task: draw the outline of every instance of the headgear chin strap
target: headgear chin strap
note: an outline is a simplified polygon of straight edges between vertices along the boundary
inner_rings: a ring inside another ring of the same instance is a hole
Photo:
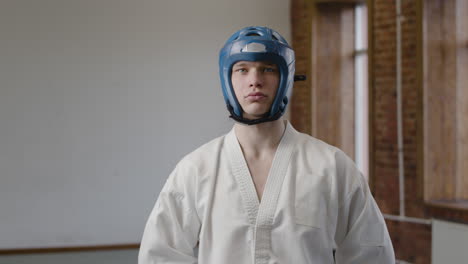
[[[232,118],[238,122],[249,125],[253,125],[265,122],[273,121],[278,119],[284,114],[292,89],[293,82],[297,80],[294,75],[295,69],[295,57],[294,52],[287,42],[278,32],[266,27],[246,27],[236,32],[229,38],[220,52],[219,59],[219,71],[224,99]],[[268,112],[262,118],[251,120],[243,117],[243,111],[237,99],[232,86],[231,78],[233,65],[239,61],[268,61],[276,64],[280,75],[279,85],[274,99]]]
[[[284,113],[284,109],[283,111],[278,111],[274,116],[270,116],[268,112],[264,114],[261,118],[252,120],[237,116],[234,112],[233,107],[229,105],[227,105],[227,107],[230,113],[230,118],[231,118],[238,122],[248,125],[254,125],[266,122],[274,121],[279,119]],[[286,100],[285,104],[287,104],[287,97],[284,98],[285,102]]]

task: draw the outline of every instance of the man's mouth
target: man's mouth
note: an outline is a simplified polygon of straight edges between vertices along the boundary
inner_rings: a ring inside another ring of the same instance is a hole
[[[259,100],[267,97],[266,95],[260,92],[255,92],[248,94],[247,98],[251,100]]]

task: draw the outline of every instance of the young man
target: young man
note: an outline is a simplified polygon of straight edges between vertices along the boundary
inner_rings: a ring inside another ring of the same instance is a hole
[[[228,40],[220,53],[219,64],[223,93],[228,109],[236,123],[229,133],[206,144],[182,159],[168,179],[148,220],[140,248],[139,264],[175,263],[230,264],[278,264],[335,263],[364,263],[390,264],[395,262],[393,249],[384,220],[369,190],[367,183],[353,163],[342,151],[310,136],[298,132],[286,121],[280,119],[286,108],[294,79],[294,53],[283,37],[271,29],[263,27],[248,27],[238,31]]]

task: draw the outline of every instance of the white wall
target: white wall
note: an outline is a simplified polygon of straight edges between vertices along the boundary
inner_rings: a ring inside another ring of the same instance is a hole
[[[236,30],[249,25],[269,25],[290,39],[289,1],[279,0],[185,0],[0,0],[0,249],[13,248],[47,247],[128,243],[138,243],[147,217],[167,176],[180,158],[201,144],[228,131],[232,125],[222,100],[217,72],[217,54],[226,39]]]
[[[468,255],[468,225],[438,220],[433,219],[432,224],[432,263],[437,264],[456,264],[467,263]]]

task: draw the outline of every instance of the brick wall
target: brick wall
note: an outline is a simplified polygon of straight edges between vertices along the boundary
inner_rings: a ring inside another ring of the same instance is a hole
[[[374,67],[372,75],[373,103],[374,113],[371,115],[374,129],[373,139],[374,153],[373,174],[375,198],[384,213],[399,215],[398,151],[397,149],[396,78],[396,10],[395,1],[381,0],[374,0],[371,11],[373,15],[372,24],[373,44],[374,48],[372,58]],[[403,18],[401,26],[402,34],[402,71],[403,125],[405,177],[405,196],[406,216],[425,218],[424,208],[423,187],[418,178],[418,150],[422,141],[418,136],[418,129],[422,129],[421,124],[418,120],[422,97],[418,94],[420,90],[418,60],[418,36],[420,32],[417,21],[417,14],[418,10],[417,1],[411,0],[403,0],[401,7]],[[406,223],[395,221],[387,221],[397,257],[408,262],[425,264],[430,263],[431,249],[431,227],[426,225]]]
[[[290,120],[296,129],[305,133],[311,134],[311,77],[309,73],[311,72],[311,30],[311,19],[312,15],[310,11],[310,1],[301,0],[297,1],[291,1],[292,37],[292,44],[296,57],[296,74],[302,74],[307,75],[307,81],[295,82],[290,108],[291,113]]]
[[[370,88],[371,102],[370,129],[372,149],[370,155],[371,187],[376,201],[384,214],[399,215],[398,151],[397,146],[397,106],[396,83],[396,11],[395,0],[368,0],[370,35]],[[424,201],[424,181],[422,143],[423,128],[422,117],[422,55],[421,39],[422,29],[421,0],[402,0],[402,66],[403,130],[404,141],[405,193],[406,216],[421,218],[438,218],[446,220],[468,222],[468,211],[458,211],[451,209],[430,207]],[[388,227],[394,246],[397,258],[411,263],[422,264],[431,263],[431,226],[426,225],[387,220]],[[297,72],[307,73],[312,71],[311,39],[315,12],[313,1],[303,0],[291,0],[293,43],[297,56]],[[310,121],[311,103],[311,79],[306,83],[296,85],[292,102],[291,121],[298,130],[308,133],[312,130]]]

